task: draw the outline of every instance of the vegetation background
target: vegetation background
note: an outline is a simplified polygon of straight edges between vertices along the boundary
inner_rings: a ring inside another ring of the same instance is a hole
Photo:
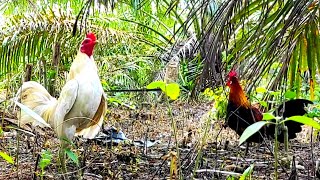
[[[97,34],[99,42],[95,50],[95,56],[103,86],[108,94],[108,100],[111,107],[125,106],[133,109],[140,106],[141,102],[154,102],[157,93],[138,94],[133,92],[108,92],[114,90],[137,89],[145,88],[152,81],[165,79],[167,65],[173,62],[179,70],[176,79],[182,91],[179,100],[183,102],[195,99],[215,102],[218,119],[224,117],[227,92],[224,88],[226,74],[232,69],[237,70],[252,101],[259,103],[269,109],[268,103],[282,102],[286,98],[307,98],[318,102],[320,95],[319,83],[320,53],[320,39],[319,0],[302,0],[298,1],[286,0],[216,0],[131,0],[127,1],[101,0],[47,0],[43,1],[23,0],[0,1],[0,110],[2,117],[2,127],[4,127],[4,118],[12,114],[12,104],[11,100],[26,77],[26,66],[32,66],[31,80],[41,82],[51,94],[57,97],[63,85],[67,72],[85,33],[91,31]],[[0,151],[8,152],[3,146]]]

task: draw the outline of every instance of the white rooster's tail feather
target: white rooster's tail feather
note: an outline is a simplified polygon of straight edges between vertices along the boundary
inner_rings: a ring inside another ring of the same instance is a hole
[[[43,86],[36,82],[32,81],[27,81],[29,82],[24,82],[20,89],[19,89],[17,93],[17,97],[21,103],[36,113],[52,126],[53,121],[52,120],[57,104],[57,100],[48,93],[48,92]],[[17,116],[19,116],[20,124],[23,125],[27,123],[32,123],[33,127],[37,125],[42,126],[39,122],[29,115],[23,111],[20,112],[22,113]]]
[[[103,120],[104,120],[103,116],[102,116],[97,124],[91,126],[85,129],[83,129],[79,132],[76,132],[75,136],[83,136],[85,138],[89,139],[93,139],[99,132],[102,126]]]
[[[87,123],[85,127],[79,128],[75,135],[78,136],[82,136],[85,138],[89,139],[93,139],[99,132],[102,126],[104,119],[106,107],[105,97],[103,94],[101,98],[100,104],[95,114],[90,123]]]

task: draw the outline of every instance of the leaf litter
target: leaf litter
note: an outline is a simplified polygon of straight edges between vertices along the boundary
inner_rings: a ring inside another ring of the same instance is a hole
[[[166,105],[162,104],[155,106],[144,106],[137,110],[117,107],[109,108],[109,112],[102,130],[104,137],[100,134],[96,139],[88,140],[77,137],[74,141],[75,146],[72,150],[79,157],[79,167],[69,158],[67,164],[69,178],[77,178],[80,174],[85,179],[169,179],[171,162],[169,154],[176,153],[176,148],[170,119]],[[273,142],[268,140],[261,144],[251,144],[248,155],[244,156],[245,146],[238,146],[239,136],[228,128],[224,127],[223,120],[218,121],[211,118],[208,128],[205,128],[208,114],[213,106],[211,103],[188,103],[172,102],[173,118],[176,122],[178,130],[177,134],[181,168],[176,169],[182,173],[183,179],[225,179],[230,176],[239,177],[249,166],[253,164],[252,179],[274,179],[274,159],[271,153]],[[36,167],[43,150],[50,150],[52,154],[51,163],[45,168],[44,179],[61,179],[63,175],[59,173],[58,153],[59,143],[52,130],[36,128],[29,133],[6,127],[13,126],[12,121],[4,121],[3,127],[4,133],[0,139],[1,150],[12,157],[16,163],[13,165],[0,158],[0,179],[31,179],[36,175],[39,179],[40,167]],[[302,132],[298,134],[298,138],[290,141],[289,152],[285,153],[283,147],[280,143],[279,161],[280,165],[278,169],[280,179],[288,179],[292,170],[291,164],[295,164],[297,173],[299,179],[313,179],[316,173],[315,167],[320,157],[319,142],[314,137],[312,147],[310,142],[311,128],[304,126]],[[115,132],[114,136],[121,140],[116,142],[107,135],[111,128]],[[205,129],[209,129],[206,136],[202,142]],[[8,117],[4,114],[7,119],[17,119],[14,117]],[[295,163],[291,162],[295,155]]]

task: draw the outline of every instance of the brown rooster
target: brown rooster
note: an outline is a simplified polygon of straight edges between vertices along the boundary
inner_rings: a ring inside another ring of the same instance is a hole
[[[246,96],[238,80],[236,71],[231,71],[228,76],[227,86],[230,88],[229,99],[227,107],[227,111],[226,124],[240,136],[241,136],[246,128],[254,123],[262,120],[263,116],[259,109],[251,105]],[[313,104],[311,101],[303,99],[297,99],[293,100],[290,100],[281,105],[277,110],[278,114],[285,118],[298,115],[302,115],[306,114],[304,107],[309,104]],[[275,126],[272,124],[262,128],[257,132],[247,139],[247,143],[253,142],[260,143],[263,141],[263,138],[268,137],[274,138]],[[301,131],[301,123],[296,122],[292,121],[288,121],[284,123],[288,128],[288,138],[291,139],[295,138],[297,133]],[[284,135],[282,130],[278,134],[278,140],[283,143],[284,140]]]

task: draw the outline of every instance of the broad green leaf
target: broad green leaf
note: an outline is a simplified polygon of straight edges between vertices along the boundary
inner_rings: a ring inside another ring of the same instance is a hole
[[[320,124],[318,122],[311,118],[304,116],[291,116],[293,117],[286,118],[286,120],[290,120],[301,123],[307,125],[311,126],[317,129],[320,129]]]
[[[256,90],[257,93],[264,93],[268,91],[263,87],[257,87]]]
[[[79,164],[79,161],[77,155],[69,149],[66,149],[65,152],[66,152],[68,157],[77,165]]]
[[[292,91],[288,91],[285,93],[285,97],[288,99],[292,99],[296,97],[296,93]]]
[[[179,97],[180,91],[179,85],[176,83],[171,83],[166,85],[166,90],[165,92],[168,97],[170,97],[170,99],[175,100]]]
[[[264,107],[268,107],[268,105],[266,101],[259,101],[259,104]]]
[[[257,122],[253,124],[246,128],[244,132],[242,134],[240,138],[239,145],[241,145],[243,143],[250,137],[257,132],[265,125],[271,122],[265,121],[260,121],[258,122]]]
[[[151,89],[160,88],[164,93],[165,89],[165,84],[166,86],[165,82],[161,81],[153,81],[155,82],[151,82],[149,85],[148,84],[146,88],[149,89]]]
[[[39,166],[42,170],[43,169],[48,166],[51,162],[51,160],[49,159],[41,159],[39,163]]]
[[[266,121],[272,120],[277,118],[273,115],[274,114],[269,113],[263,113],[263,120],[268,120]]]
[[[281,93],[277,91],[272,91],[271,90],[270,95],[276,96],[279,96]]]
[[[26,106],[16,101],[15,102],[21,109],[22,110],[33,118],[38,122],[42,124],[47,127],[51,128],[51,126],[47,123],[46,123],[44,119],[33,111]]]
[[[254,166],[252,163],[243,173],[239,179],[240,180],[245,180],[248,176],[249,178],[253,170]]]
[[[179,97],[180,91],[179,85],[177,83],[173,83],[167,84],[165,82],[161,81],[156,81],[151,83],[145,88],[150,89],[160,88],[167,96],[169,96],[170,99],[175,100]]]
[[[52,155],[50,151],[44,151],[41,155],[41,159],[39,163],[39,167],[42,169],[43,169],[49,165],[51,163]]]
[[[11,156],[10,156],[4,152],[1,152],[0,150],[0,156],[9,163],[12,164],[14,164],[14,162]]]

